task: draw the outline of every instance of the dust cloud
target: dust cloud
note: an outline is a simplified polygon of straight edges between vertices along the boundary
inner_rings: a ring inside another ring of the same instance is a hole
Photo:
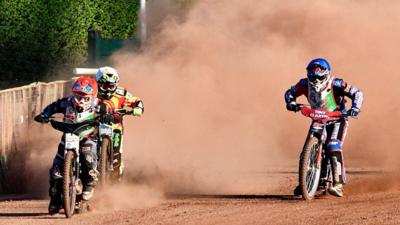
[[[145,101],[145,114],[140,118],[125,118],[125,143],[124,147],[127,179],[130,183],[111,188],[108,192],[98,193],[97,204],[115,207],[134,207],[158,202],[167,193],[194,194],[213,193],[235,193],[262,194],[290,191],[289,183],[296,179],[296,174],[288,178],[287,172],[296,172],[298,158],[310,121],[303,116],[286,111],[283,96],[285,90],[305,76],[305,65],[314,57],[325,57],[331,62],[332,73],[363,90],[365,95],[365,100],[359,120],[350,120],[350,126],[344,150],[348,170],[397,170],[400,153],[397,149],[399,132],[394,124],[399,118],[397,99],[400,89],[395,86],[400,80],[396,70],[400,56],[399,45],[400,1],[334,1],[314,2],[302,0],[286,1],[198,0],[183,16],[164,2],[162,6],[153,5],[157,12],[164,9],[174,14],[165,13],[151,20],[154,27],[146,46],[137,53],[120,52],[112,57],[121,76],[122,85]],[[27,179],[27,192],[47,196],[48,173],[61,133],[41,127],[40,137],[34,136],[23,170]],[[399,183],[390,175],[386,186],[382,187],[382,180],[365,183],[357,179],[352,192],[362,186],[366,190],[382,190],[395,187]],[[379,182],[380,187],[373,188]]]
[[[395,123],[399,116],[398,105],[395,100],[400,91],[396,86],[400,78],[396,71],[400,56],[399,45],[400,2],[392,1],[281,1],[204,0],[195,2],[184,18],[175,19],[170,15],[161,21],[157,35],[153,35],[140,53],[118,53],[113,58],[122,80],[122,84],[145,102],[145,115],[141,118],[126,118],[125,153],[128,174],[148,178],[146,182],[154,182],[171,192],[207,193],[222,192],[245,192],[257,185],[259,181],[245,182],[248,173],[262,173],[270,171],[296,171],[298,156],[308,128],[309,120],[299,115],[285,111],[283,96],[285,90],[305,76],[305,67],[310,60],[316,57],[324,57],[330,61],[333,74],[362,89],[365,95],[365,100],[359,120],[350,120],[350,127],[344,149],[348,171],[354,168],[369,170],[398,169],[397,130]],[[264,188],[264,192],[279,185],[272,180]]]

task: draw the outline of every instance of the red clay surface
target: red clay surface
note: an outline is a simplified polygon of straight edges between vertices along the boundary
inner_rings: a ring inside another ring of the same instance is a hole
[[[244,182],[248,182],[252,179],[259,185],[249,193],[247,189],[243,193],[229,194],[222,193],[209,195],[201,194],[177,195],[170,195],[151,203],[144,201],[131,204],[121,203],[122,207],[109,207],[101,200],[108,197],[98,192],[92,204],[93,210],[87,213],[75,216],[71,219],[66,219],[63,213],[52,217],[47,214],[47,208],[48,200],[29,200],[24,196],[4,196],[0,204],[0,224],[72,224],[122,224],[270,224],[400,224],[400,189],[389,185],[393,179],[389,179],[387,174],[379,173],[364,173],[354,172],[349,174],[351,181],[346,187],[346,195],[342,198],[328,196],[310,201],[303,201],[290,195],[292,187],[296,184],[296,174],[291,172],[272,174],[247,174]],[[273,192],[263,192],[263,187],[267,182],[278,181],[278,185]],[[135,190],[127,196],[135,203]],[[8,198],[21,199],[23,200],[3,200]],[[150,194],[146,197],[150,199],[154,197]],[[145,200],[141,191],[141,199]]]

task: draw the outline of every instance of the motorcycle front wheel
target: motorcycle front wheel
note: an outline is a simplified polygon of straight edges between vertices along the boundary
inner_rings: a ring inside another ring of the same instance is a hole
[[[71,218],[74,213],[76,201],[76,188],[75,183],[77,178],[76,173],[77,175],[77,170],[75,158],[75,152],[71,151],[68,151],[65,157],[64,162],[64,169],[63,184],[64,212],[67,218]]]
[[[100,152],[100,165],[99,163],[100,171],[100,182],[101,188],[105,188],[106,185],[108,181],[108,174],[107,170],[108,162],[110,159],[109,155],[112,151],[111,150],[111,141],[107,138],[103,138],[102,140]]]
[[[321,171],[321,157],[319,157],[319,140],[315,137],[310,137],[306,142],[304,146],[300,160],[299,171],[299,183],[302,194],[304,200],[308,200],[313,199],[316,193],[318,187]]]

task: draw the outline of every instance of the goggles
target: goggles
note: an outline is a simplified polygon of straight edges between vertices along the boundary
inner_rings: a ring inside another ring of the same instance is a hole
[[[106,91],[113,91],[115,90],[117,85],[115,83],[111,83],[107,82],[108,83],[100,83],[100,85],[99,85],[101,90]]]
[[[308,80],[312,82],[318,81],[316,80],[322,81],[326,79],[326,78],[325,74],[324,76],[308,76]]]
[[[309,81],[313,82],[318,81],[316,80],[322,81],[326,79],[326,68],[318,64],[315,64],[308,68],[307,67],[308,73],[308,77]]]
[[[91,97],[91,96],[75,95],[74,98],[75,101],[80,104],[85,104],[90,102],[92,98]]]
[[[75,83],[72,89],[73,89],[74,92],[77,92],[90,93],[94,90],[93,89],[91,86],[87,85],[88,86],[83,86],[79,83]]]

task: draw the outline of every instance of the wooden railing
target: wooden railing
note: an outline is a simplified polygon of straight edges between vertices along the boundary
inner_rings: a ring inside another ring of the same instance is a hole
[[[70,90],[71,80],[62,80],[64,81],[59,81],[47,83],[38,82],[25,86],[0,91],[0,172],[0,192],[2,192],[4,188],[4,181],[8,163],[7,160],[8,156],[14,152],[21,150],[27,143],[26,141],[30,131],[29,127],[35,115],[41,112],[46,105],[68,94]]]

